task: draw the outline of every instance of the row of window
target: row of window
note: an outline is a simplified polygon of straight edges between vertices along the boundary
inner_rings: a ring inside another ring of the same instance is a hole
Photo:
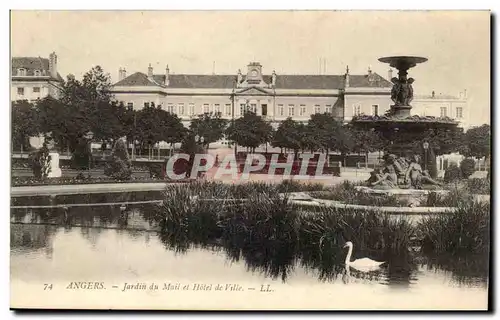
[[[328,113],[332,113],[332,105],[326,105],[323,112],[321,105],[315,105],[314,108],[314,113],[321,113],[325,112]],[[289,104],[287,108],[287,116],[292,117],[296,115],[295,109],[295,105],[291,104]],[[301,116],[306,116],[307,114],[306,105],[302,103],[299,107],[298,111],[298,115]],[[278,104],[278,115],[281,116],[285,116],[285,108],[283,104]]]
[[[227,116],[232,116],[232,104],[226,104],[222,105],[220,104],[202,104],[202,113],[208,113],[212,112]],[[172,103],[168,103],[165,109],[168,112],[180,115],[195,115],[195,107],[194,103],[189,103],[186,111],[184,102],[176,105]],[[268,108],[267,104],[261,104],[259,111],[256,104],[240,104],[239,111],[240,116],[247,111],[257,113],[263,116],[267,116],[268,112]],[[332,105],[326,105],[324,109],[319,105],[314,105],[314,113],[321,113],[323,112],[332,113]],[[298,109],[298,113],[301,117],[307,115],[306,104],[301,104]],[[289,103],[286,116],[295,116],[295,105]],[[285,108],[283,104],[278,104],[278,116],[285,116]],[[156,106],[154,102],[144,102],[144,107]],[[126,104],[129,108],[133,108],[134,103],[130,102]]]
[[[20,68],[18,69],[17,70],[17,76],[26,76],[27,74],[27,70],[24,68]],[[42,74],[41,70],[34,70],[34,76],[41,76]]]
[[[183,102],[176,105],[172,103],[168,103],[165,110],[171,113],[181,115],[195,115],[195,103],[188,103],[187,111]],[[227,116],[232,116],[232,108],[231,104],[227,104],[223,105],[219,104],[213,104],[213,108],[211,108],[210,104],[203,104],[203,113],[208,113],[212,112]],[[295,104],[289,104],[285,114],[285,106],[282,104],[278,104],[277,111],[277,116],[287,116],[291,117],[296,116],[295,108]],[[244,114],[245,111],[251,111],[257,114],[257,104],[240,104],[240,114]],[[332,113],[332,105],[326,105],[324,109],[319,105],[314,105],[314,113],[320,113],[324,112],[328,113]],[[307,116],[306,104],[300,104],[298,111],[298,116]],[[371,105],[371,115],[375,116],[379,116],[379,105]],[[361,105],[357,104],[353,106],[353,114],[356,116],[361,115]],[[456,118],[463,118],[463,107],[456,107]],[[263,116],[267,116],[267,104],[261,104],[260,114]],[[447,117],[447,107],[440,107],[440,117]],[[144,102],[144,107],[155,106],[155,102]],[[18,95],[24,95],[24,88],[18,88]],[[34,87],[32,92],[40,92],[40,87]],[[129,108],[133,108],[133,103],[129,102],[127,105]]]
[[[17,87],[17,95],[19,96],[23,96],[25,93],[25,88],[23,87]],[[34,87],[32,88],[33,92],[34,93],[40,93],[41,88],[39,87]]]
[[[175,104],[171,103],[168,103],[165,110],[170,113],[180,115],[191,115],[189,116],[195,115],[195,104],[190,102],[186,108],[184,103]],[[232,113],[232,109],[231,104],[226,104],[223,106],[220,104],[214,104],[212,109],[209,104],[203,104],[203,113],[209,113],[211,112],[223,114],[223,113],[229,117]],[[155,102],[144,102],[144,107],[155,107]],[[128,108],[133,108],[134,105],[132,101],[126,104]]]
[[[353,107],[353,114],[354,116],[358,116],[362,114],[361,109],[361,105],[359,104],[355,104]],[[371,115],[376,116],[380,115],[379,114],[379,105],[372,105],[371,110]]]
[[[456,118],[460,118],[459,119],[463,118],[463,108],[461,107],[456,107]],[[446,117],[448,116],[447,112],[448,108],[446,107],[441,107],[440,110],[440,116],[442,117]]]
[[[357,104],[353,106],[353,114],[356,116],[361,115],[361,105]],[[377,105],[372,105],[371,112],[372,110],[371,115],[376,116],[380,115],[379,114],[379,106]],[[463,118],[463,108],[461,107],[456,107],[456,118],[460,118],[459,119]],[[440,110],[440,116],[442,117],[446,117],[448,116],[447,112],[448,108],[446,107],[441,107]]]

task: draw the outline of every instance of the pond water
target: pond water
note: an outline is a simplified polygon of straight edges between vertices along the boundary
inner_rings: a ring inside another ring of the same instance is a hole
[[[388,257],[388,266],[377,272],[364,273],[342,266],[328,266],[304,262],[299,259],[280,259],[279,254],[268,260],[269,255],[262,247],[247,253],[235,252],[219,243],[201,246],[188,243],[163,235],[154,220],[154,204],[130,206],[123,212],[118,206],[82,207],[65,209],[11,209],[11,307],[79,307],[141,309],[146,308],[215,309],[316,309],[369,309],[373,308],[400,309],[486,309],[488,298],[488,257],[428,257],[418,253],[409,252],[407,256]],[[90,290],[72,289],[71,283],[80,281],[98,282],[104,288]],[[123,290],[127,284],[138,285],[136,289]],[[150,284],[158,284],[158,289],[150,288]],[[218,284],[222,290],[216,291]]]

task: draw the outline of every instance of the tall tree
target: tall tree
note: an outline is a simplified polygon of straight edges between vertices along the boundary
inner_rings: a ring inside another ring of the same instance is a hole
[[[204,113],[195,118],[191,121],[190,128],[194,134],[204,138],[203,144],[208,148],[210,143],[212,143],[222,139],[227,125],[227,120],[221,118],[221,113]]]
[[[112,87],[111,80],[109,73],[105,73],[101,67],[98,64],[86,73],[84,75],[81,83],[83,87],[85,95],[86,100],[91,101],[109,101],[113,98],[110,91],[111,85]]]

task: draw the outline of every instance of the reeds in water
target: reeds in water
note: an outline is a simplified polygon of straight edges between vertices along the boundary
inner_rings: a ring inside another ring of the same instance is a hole
[[[419,237],[423,239],[423,244],[424,248],[435,252],[460,253],[471,253],[484,252],[489,250],[490,239],[489,235],[490,229],[490,207],[489,203],[470,202],[460,202],[457,210],[446,214],[437,215],[426,217],[418,224],[417,228],[419,233]]]

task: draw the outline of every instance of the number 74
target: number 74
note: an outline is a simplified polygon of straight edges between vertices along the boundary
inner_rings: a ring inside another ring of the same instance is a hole
[[[53,288],[53,284],[44,284],[44,290],[52,290]]]

